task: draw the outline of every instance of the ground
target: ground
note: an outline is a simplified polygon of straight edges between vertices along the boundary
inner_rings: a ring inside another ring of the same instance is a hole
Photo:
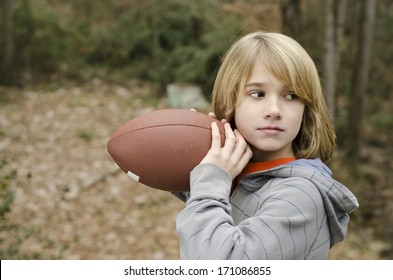
[[[14,193],[14,199],[10,204],[10,211],[3,210],[4,215],[1,219],[0,250],[2,259],[174,259],[179,259],[179,243],[175,228],[176,215],[185,205],[169,193],[152,189],[131,180],[117,167],[106,152],[106,142],[113,131],[126,121],[139,114],[167,106],[165,98],[158,101],[152,97],[150,87],[134,81],[121,85],[95,79],[83,85],[41,89],[37,88],[24,89],[0,88],[2,99],[0,103],[0,152],[2,163],[0,177],[3,181],[4,188]],[[333,249],[330,259],[378,259],[378,242],[365,242],[364,236],[359,236],[354,228],[350,233],[347,240]]]

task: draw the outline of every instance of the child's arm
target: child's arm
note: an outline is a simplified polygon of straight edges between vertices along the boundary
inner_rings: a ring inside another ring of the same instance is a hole
[[[330,243],[330,238],[323,203],[319,192],[311,182],[300,178],[292,178],[290,184],[282,184],[263,187],[268,188],[261,199],[259,208],[254,215],[235,225],[230,214],[232,206],[229,201],[229,193],[228,188],[231,184],[231,177],[226,171],[214,165],[208,164],[202,164],[195,168],[191,176],[191,180],[194,187],[191,191],[191,195],[186,207],[177,217],[177,228],[181,242],[181,259],[289,259],[326,258]],[[321,237],[315,242],[318,233]]]

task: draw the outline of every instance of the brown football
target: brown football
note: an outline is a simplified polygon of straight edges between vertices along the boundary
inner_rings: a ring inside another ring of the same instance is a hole
[[[107,151],[119,167],[133,179],[150,187],[170,192],[189,191],[189,177],[192,170],[204,158],[211,146],[211,122],[217,122],[221,136],[222,147],[225,140],[224,126],[220,121],[201,113],[183,109],[167,109],[155,111],[141,115],[127,122],[114,132],[107,143]]]

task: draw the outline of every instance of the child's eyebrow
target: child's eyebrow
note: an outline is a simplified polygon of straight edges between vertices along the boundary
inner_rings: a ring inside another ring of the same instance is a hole
[[[246,87],[262,87],[266,84],[262,82],[252,82],[254,83],[249,83],[244,86]]]
[[[248,87],[253,87],[262,88],[267,84],[263,82],[251,82],[253,83],[249,83],[245,85],[246,89]],[[291,91],[291,89],[287,86],[283,86],[281,90],[283,92],[287,91]]]

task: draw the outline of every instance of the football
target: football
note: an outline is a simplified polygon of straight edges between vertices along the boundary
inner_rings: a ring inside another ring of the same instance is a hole
[[[113,133],[107,143],[107,150],[109,154],[119,167],[133,179],[143,184],[156,189],[172,192],[189,191],[189,179],[191,170],[200,163],[211,147],[211,122],[217,122],[221,137],[221,145],[224,146],[225,136],[223,123],[205,114],[185,109],[165,109],[143,114],[125,123]]]

